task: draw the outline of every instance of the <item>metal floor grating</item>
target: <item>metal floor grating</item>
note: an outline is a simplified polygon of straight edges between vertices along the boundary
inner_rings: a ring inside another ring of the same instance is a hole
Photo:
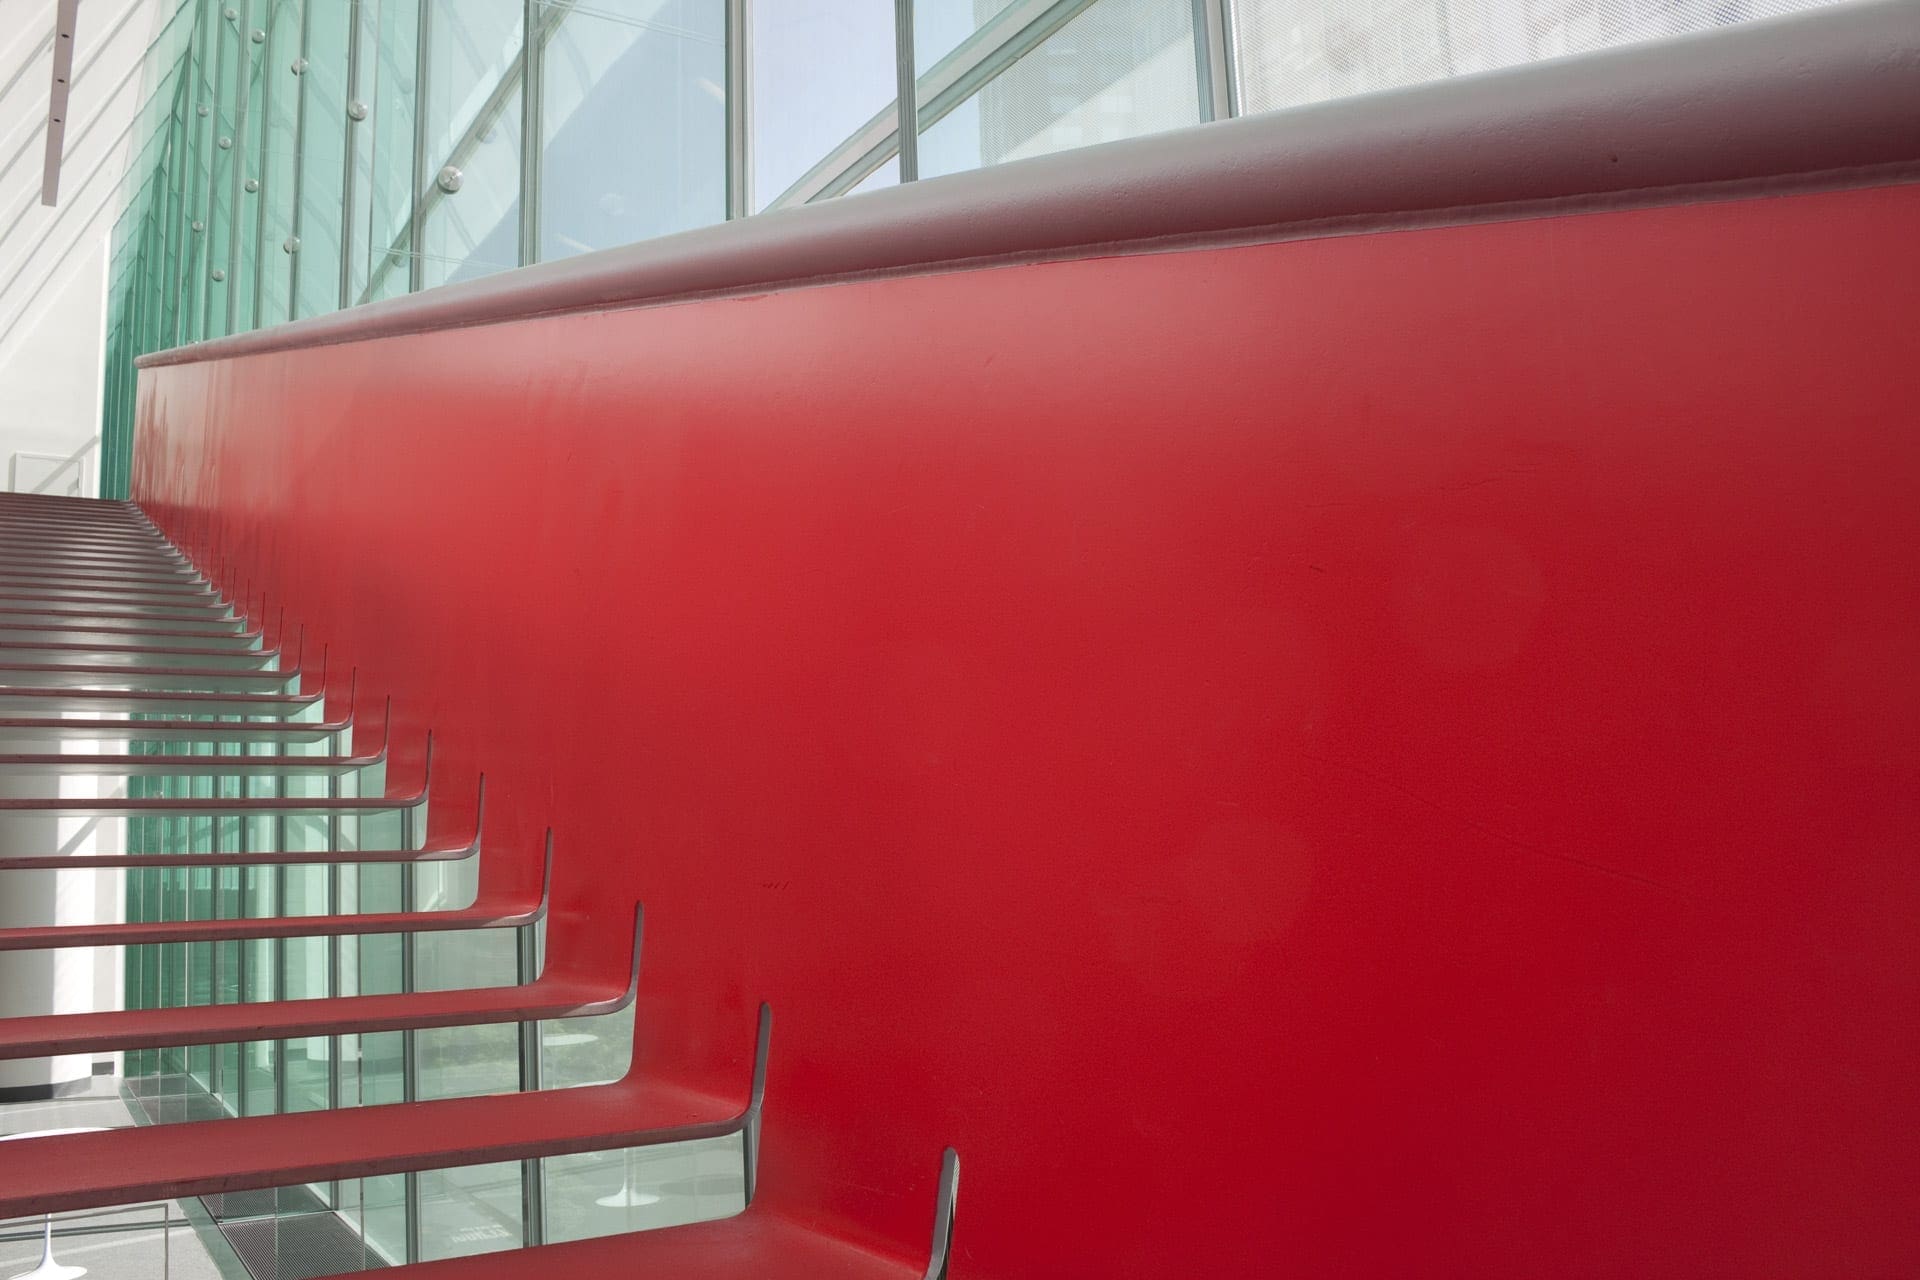
[[[200,1201],[215,1219],[225,1221],[253,1217],[301,1215],[328,1211],[325,1202],[308,1187],[269,1188],[203,1196]]]
[[[221,1232],[255,1280],[303,1280],[386,1266],[377,1254],[365,1249],[360,1236],[339,1216],[325,1211],[287,1216],[263,1217],[221,1224]]]

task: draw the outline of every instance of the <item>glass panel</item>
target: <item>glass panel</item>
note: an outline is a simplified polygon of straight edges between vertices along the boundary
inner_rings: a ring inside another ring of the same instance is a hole
[[[256,275],[261,246],[265,131],[268,85],[267,15],[272,0],[252,0],[251,5],[240,5],[237,48],[241,59],[240,100],[234,146],[237,192],[236,196],[235,237],[230,285],[233,330],[242,331],[256,327]]]
[[[914,15],[917,76],[924,82],[931,70],[944,59],[978,50],[1009,33],[994,30],[995,20],[1013,4],[1013,0],[916,0]],[[931,176],[980,167],[982,163],[979,136],[980,98],[976,95],[962,103],[946,118],[954,122],[944,129],[928,113],[929,103],[921,103],[919,162],[921,174]]]
[[[422,1259],[454,1258],[519,1247],[524,1239],[521,1164],[515,1161],[420,1173],[420,1251]]]
[[[429,70],[426,96],[428,151],[435,173],[446,168],[448,181],[435,184],[428,196],[423,232],[424,284],[430,286],[482,276],[518,264],[522,84],[520,54],[523,8],[521,0],[430,0]]]
[[[632,242],[725,219],[725,87],[724,4],[719,0],[597,0],[591,9],[576,9],[570,0],[542,0],[542,169],[540,179],[540,258],[551,259]]]
[[[404,294],[410,288],[410,226],[413,213],[414,149],[417,114],[416,74],[420,0],[377,0],[377,39],[371,59],[363,50],[362,79],[372,108],[368,129],[371,145],[366,180],[368,228],[365,234],[364,274],[355,295],[359,302]]]
[[[1237,49],[1237,76],[1243,112],[1252,113],[1386,89],[1547,58],[1654,39],[1817,7],[1819,0],[1545,0],[1233,0],[1233,20]]]
[[[899,184],[899,157],[897,153],[861,181],[849,194],[855,194],[882,189]]]
[[[544,1160],[546,1224],[546,1240],[559,1242],[708,1220],[738,1213],[745,1207],[742,1141],[736,1136],[643,1149],[582,1154]]]
[[[282,1110],[280,1044],[276,1041],[257,1041],[243,1046],[244,1100],[246,1114],[269,1114]],[[272,939],[243,942],[243,999],[251,1004],[280,998],[283,976],[280,971],[281,945]],[[273,867],[249,867],[243,871],[243,915],[254,920],[281,916],[281,870]],[[276,821],[269,816],[243,819],[242,848],[250,850],[280,849]],[[279,778],[255,778],[248,782],[244,793],[255,798],[275,798],[281,793]],[[269,754],[266,747],[248,747],[244,753],[255,758]]]
[[[311,316],[339,308],[342,241],[342,208],[348,127],[346,111],[350,6],[348,0],[308,0],[306,7],[306,52],[301,76],[299,196],[295,234],[298,239],[295,267],[295,315]]]
[[[895,101],[897,79],[892,0],[790,0],[784,3],[755,5],[752,20],[752,181],[756,209],[766,209],[818,161]]]
[[[932,176],[1200,123],[1191,0],[1100,0],[1047,38],[942,119],[922,128],[920,172]]]
[[[371,224],[372,163],[376,137],[371,105],[378,72],[381,5],[378,0],[363,0],[354,7],[354,47],[348,86],[348,139],[350,175],[345,200],[346,225],[341,242],[345,263],[342,306],[350,305],[365,292],[370,251],[368,240]]]
[[[194,341],[205,335],[205,299],[208,282],[207,206],[210,195],[215,134],[214,55],[217,49],[216,28],[219,20],[213,5],[201,2],[195,30],[191,96],[190,149],[186,162],[190,167],[186,213],[188,246],[182,274],[181,293],[183,341]]]
[[[369,1266],[384,1262],[395,1266],[407,1261],[406,1178],[400,1174],[340,1183],[340,1202],[344,1218],[362,1236]]]
[[[205,272],[207,283],[203,324],[203,335],[214,338],[230,331],[232,294],[227,279],[232,262],[234,197],[238,180],[236,175],[239,91],[244,64],[241,48],[244,42],[239,22],[220,13],[214,20],[213,47],[214,75],[213,143],[207,195],[206,233],[207,255]]]
[[[293,209],[300,79],[293,74],[291,67],[300,54],[301,0],[272,0],[266,26],[267,38],[260,92],[261,143],[259,201],[261,212],[256,288],[256,324],[274,324],[290,318],[292,256],[286,252],[293,229]]]

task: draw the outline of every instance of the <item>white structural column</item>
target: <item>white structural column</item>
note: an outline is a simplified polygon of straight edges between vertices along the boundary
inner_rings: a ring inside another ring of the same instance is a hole
[[[119,1006],[123,981],[122,948],[70,948],[66,949],[0,953],[0,1017],[84,1012]],[[124,895],[114,891],[122,875],[92,871],[0,871],[0,927],[90,924],[124,917]],[[122,849],[124,820],[9,813],[0,816],[0,856],[14,855],[118,853]],[[83,1083],[93,1074],[93,1056],[67,1055],[54,1058],[0,1061],[0,1101],[52,1096]],[[0,797],[44,799],[63,794],[77,799],[124,793],[124,779],[105,777],[0,776]],[[0,737],[0,753],[36,753],[62,750],[44,738]],[[67,751],[87,752],[125,750],[119,743],[76,742],[64,744]]]

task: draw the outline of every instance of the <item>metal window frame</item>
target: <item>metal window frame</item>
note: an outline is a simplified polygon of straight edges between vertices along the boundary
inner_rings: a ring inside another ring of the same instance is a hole
[[[542,27],[544,9],[549,0],[523,0],[522,21],[522,43],[519,57],[521,88],[521,145],[518,205],[518,264],[525,267],[540,259],[541,179],[543,171],[543,72],[548,32]],[[571,0],[555,7],[570,11]],[[565,13],[555,16],[555,28]]]
[[[208,83],[207,126],[196,160],[196,169],[204,169],[206,180],[202,200],[196,203],[197,215],[202,223],[200,269],[195,273],[198,319],[197,336],[203,339],[211,336],[212,293],[210,280],[213,221],[211,215],[217,178],[215,171],[217,160],[206,149],[211,146],[216,149],[219,132],[220,90],[224,60],[224,42],[220,37],[220,25],[224,20],[219,0],[204,0],[204,13],[208,15],[201,33],[204,39],[213,43],[213,76]],[[201,64],[205,68],[207,52],[203,46]]]
[[[337,308],[343,309],[352,305],[353,226],[358,150],[365,133],[359,126],[365,124],[365,115],[357,119],[353,114],[353,107],[360,102],[360,85],[363,0],[348,0],[348,22],[347,61],[343,108],[346,116],[342,169]]]
[[[301,257],[301,239],[304,184],[304,151],[309,94],[309,83],[304,71],[298,75],[300,83],[296,94],[290,218],[287,246],[289,250],[287,320],[298,318]],[[311,39],[313,0],[301,0],[299,45],[295,61],[305,68]]]
[[[751,12],[749,0],[725,0],[724,30],[725,62],[724,96],[726,117],[725,140],[725,216],[730,221],[752,214],[751,143],[752,105],[751,82]]]
[[[430,52],[432,0],[417,0],[413,150],[407,224],[402,233],[405,240],[404,251],[395,242],[375,270],[383,273],[389,269],[396,252],[402,252],[406,263],[409,293],[424,288],[424,215],[421,192],[427,181],[426,158],[428,139],[427,105],[429,98],[431,61]],[[367,293],[372,294],[375,278],[371,270]]]
[[[920,130],[918,111],[917,53],[915,43],[914,0],[895,0],[894,13],[896,70],[895,129],[895,148],[898,158],[899,182],[906,183],[918,180],[918,141]]]
[[[913,93],[915,126],[923,133],[1095,3],[1091,0],[1017,0],[916,79]],[[822,158],[766,207],[769,211],[827,199],[851,191],[900,152],[898,97]],[[898,48],[896,72],[902,70]]]
[[[254,58],[248,53],[254,0],[235,0],[237,7],[234,22],[238,58],[233,115],[232,170],[230,176],[228,254],[225,300],[225,332],[232,333],[236,328],[242,234],[242,200],[246,169],[246,130],[250,119],[251,69]]]
[[[441,167],[463,167],[486,134],[494,128],[516,92],[521,95],[522,147],[517,240],[523,253],[529,231],[527,207],[529,154],[539,151],[527,143],[530,116],[534,130],[539,128],[538,110],[530,102],[528,71],[540,67],[547,43],[575,6],[573,0],[549,0],[536,6],[545,11],[531,28],[525,24],[525,13],[536,7],[530,2],[523,12],[522,50],[492,88],[438,167],[428,174],[426,106],[430,30],[426,15],[433,0],[421,0],[420,71],[416,89],[415,181],[412,216],[406,229],[388,248],[389,257],[400,253],[403,236],[413,262],[410,277],[412,292],[424,288],[425,225],[433,210],[446,196],[436,181]],[[371,299],[374,285],[371,277],[362,302]],[[532,187],[532,199],[538,203],[537,176]],[[530,225],[537,236],[537,219]]]
[[[1232,118],[1238,114],[1238,103],[1231,0],[1193,0],[1193,38],[1200,103],[1200,119],[1203,123]]]

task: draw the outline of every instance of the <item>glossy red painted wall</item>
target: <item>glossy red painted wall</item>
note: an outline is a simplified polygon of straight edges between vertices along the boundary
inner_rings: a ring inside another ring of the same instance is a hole
[[[1920,662],[1920,187],[1900,187],[897,279],[385,340],[145,372],[136,494],[165,526],[260,585],[397,707],[402,741],[430,724],[444,753],[434,801],[449,822],[485,768],[490,836],[527,851],[555,824],[560,902],[617,940],[633,894],[650,908],[639,1034],[651,1068],[738,1092],[755,1001],[776,1009],[762,1208],[822,1206],[871,1242],[923,1254],[940,1147],[963,1152],[955,1276],[1548,1275],[1890,1275],[1920,1267],[1920,952]]]

